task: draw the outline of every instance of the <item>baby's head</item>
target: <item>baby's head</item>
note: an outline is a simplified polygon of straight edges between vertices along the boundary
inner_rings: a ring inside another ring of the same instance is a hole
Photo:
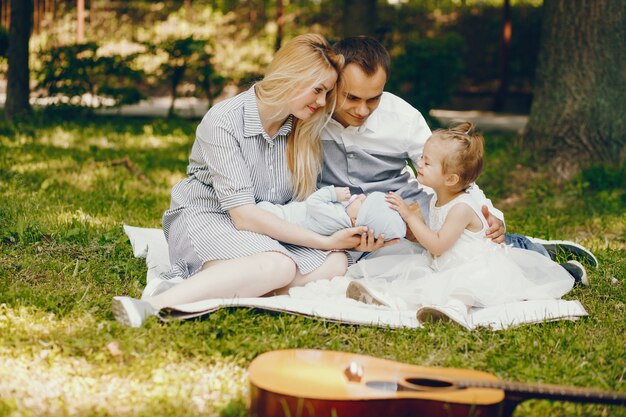
[[[438,141],[443,144],[446,150],[445,155],[441,160],[442,172],[445,175],[454,175],[458,176],[458,181],[451,187],[453,191],[463,191],[476,181],[482,171],[483,166],[484,142],[483,136],[475,131],[473,123],[467,122],[463,122],[447,129],[437,129],[427,141]]]
[[[401,217],[399,213],[390,208],[385,198],[385,194],[381,192],[374,192],[366,196],[360,194],[352,203],[348,205],[347,210],[351,218],[355,218],[354,226],[367,226],[369,230],[373,230],[376,239],[381,234],[385,234],[385,240],[400,238],[406,236],[406,224]]]

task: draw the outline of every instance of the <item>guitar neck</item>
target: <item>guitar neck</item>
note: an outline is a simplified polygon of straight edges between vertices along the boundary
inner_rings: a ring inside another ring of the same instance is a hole
[[[543,399],[560,400],[585,403],[596,403],[622,405],[626,405],[626,393],[610,392],[590,389],[566,387],[565,386],[542,384],[530,384],[514,382],[497,381],[464,380],[462,381],[455,381],[455,386],[462,388],[491,388],[504,390],[509,397],[519,398],[520,400],[535,399]]]

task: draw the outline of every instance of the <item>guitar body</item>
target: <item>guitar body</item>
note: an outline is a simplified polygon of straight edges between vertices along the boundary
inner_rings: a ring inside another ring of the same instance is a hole
[[[457,388],[446,381],[456,379],[497,381],[496,377],[488,373],[454,368],[433,368],[409,365],[363,355],[329,351],[296,349],[270,352],[258,356],[249,366],[249,375],[251,386],[251,415],[258,417],[372,417],[376,416],[485,417],[508,415],[514,409],[506,404],[504,390],[489,388]],[[426,380],[427,386],[418,385]]]
[[[474,417],[510,416],[519,402],[532,398],[618,405],[626,405],[626,393],[542,384],[529,384],[499,381],[493,374],[472,370],[415,366],[363,355],[330,351],[294,349],[268,352],[260,355],[251,362],[249,369],[249,377],[251,385],[251,416],[258,417],[375,417],[381,416]]]
[[[252,403],[250,415],[254,417],[389,417],[419,416],[430,417],[454,417],[458,416],[479,417],[486,417],[508,415],[510,413],[502,414],[504,410],[500,405],[490,406],[479,406],[463,404],[450,404],[437,401],[408,399],[380,400],[323,400],[290,396],[274,393],[252,386],[251,393]]]

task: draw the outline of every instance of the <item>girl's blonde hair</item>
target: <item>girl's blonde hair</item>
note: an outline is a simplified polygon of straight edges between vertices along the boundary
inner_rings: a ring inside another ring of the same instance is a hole
[[[447,129],[439,129],[434,132],[430,139],[447,142],[450,150],[442,160],[442,170],[444,174],[455,174],[459,176],[459,181],[457,186],[453,187],[453,191],[463,191],[476,181],[483,169],[484,139],[482,135],[476,132],[473,124],[469,122],[462,122]]]
[[[283,106],[291,100],[305,88],[313,88],[321,81],[328,70],[335,71],[339,76],[343,67],[343,56],[335,53],[323,36],[316,34],[304,34],[296,37],[284,45],[275,55],[262,80],[256,84],[256,93],[259,101],[267,105],[276,107]],[[293,199],[302,200],[315,191],[318,175],[321,170],[323,154],[320,132],[332,115],[335,105],[336,90],[333,88],[326,98],[326,106],[316,112],[307,120],[294,119],[294,125],[287,143],[287,162],[291,173],[294,190]]]

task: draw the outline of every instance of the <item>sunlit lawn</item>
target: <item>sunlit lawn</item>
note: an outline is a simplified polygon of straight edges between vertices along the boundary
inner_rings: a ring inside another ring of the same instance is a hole
[[[121,224],[159,228],[161,215],[168,206],[170,188],[184,173],[197,121],[91,117],[66,121],[37,117],[14,126],[0,121],[0,416],[49,416],[105,415],[120,416],[245,415],[248,396],[247,365],[259,353],[279,348],[308,347],[365,353],[407,363],[477,369],[491,372],[505,380],[562,384],[626,392],[626,350],[626,194],[623,187],[624,171],[605,169],[591,171],[572,181],[556,186],[548,168],[530,168],[530,158],[509,134],[488,135],[487,170],[479,184],[506,213],[508,230],[541,237],[574,240],[594,250],[602,267],[590,271],[592,287],[574,289],[566,298],[580,300],[591,315],[577,322],[554,322],[494,332],[482,329],[470,332],[448,325],[435,325],[419,330],[397,330],[343,325],[293,316],[244,309],[219,311],[205,320],[164,324],[152,319],[143,329],[127,329],[114,322],[110,307],[112,295],[140,295],[146,272],[144,260],[134,258]],[[517,416],[626,416],[626,408],[530,400],[518,408]]]

